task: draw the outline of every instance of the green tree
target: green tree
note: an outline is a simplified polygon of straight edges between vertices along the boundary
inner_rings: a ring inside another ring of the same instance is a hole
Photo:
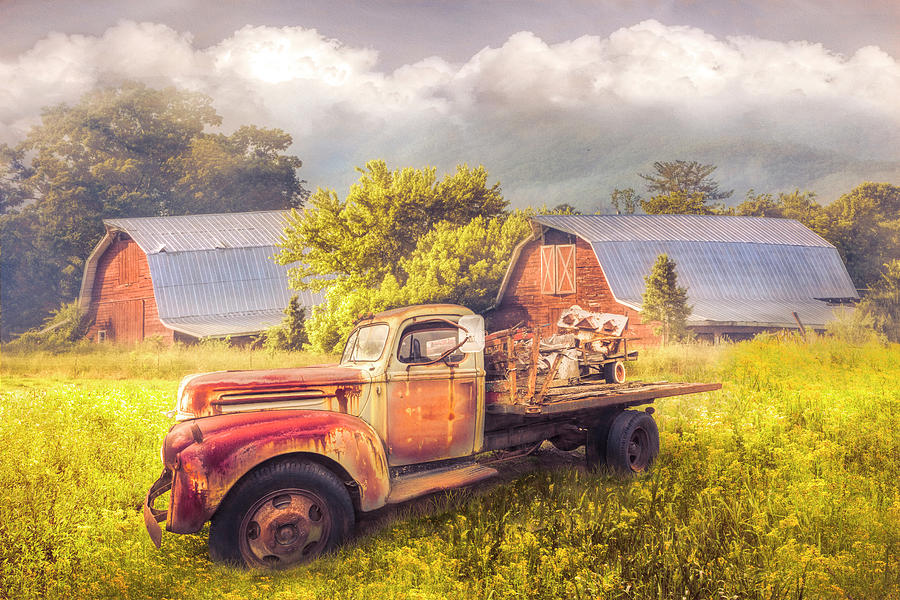
[[[867,183],[860,185],[824,208],[822,236],[836,246],[845,262],[849,273],[857,287],[866,288],[880,281],[882,266],[900,258],[900,186],[883,183]]]
[[[653,166],[656,173],[638,175],[647,182],[647,190],[651,197],[640,201],[642,209],[649,214],[730,214],[729,210],[716,202],[730,197],[734,191],[719,191],[718,184],[711,176],[717,166],[691,161],[676,160],[665,162],[655,162]]]
[[[296,289],[333,287],[338,280],[347,280],[352,288],[375,287],[389,274],[400,280],[401,259],[410,255],[419,241],[438,222],[444,221],[461,226],[480,214],[489,218],[501,213],[507,205],[501,194],[499,184],[487,186],[487,171],[482,167],[471,169],[464,164],[439,181],[434,168],[389,170],[383,160],[373,160],[360,170],[360,181],[352,186],[346,198],[341,201],[333,190],[318,189],[310,198],[306,211],[292,211],[277,260],[282,264],[299,263],[290,269],[291,283]]]
[[[558,204],[551,209],[548,210],[547,214],[568,215],[580,215],[582,214],[576,207],[569,203],[564,203]]]
[[[335,281],[327,291],[324,305],[316,308],[307,323],[311,346],[316,350],[325,352],[339,349],[358,316],[410,304],[447,302],[461,304],[479,312],[492,305],[510,260],[513,248],[531,233],[530,220],[526,213],[516,212],[509,215],[501,215],[488,219],[479,215],[463,226],[441,221],[422,238],[409,256],[401,259],[399,275],[388,274],[378,285],[371,287],[354,287],[349,280]]]
[[[653,166],[655,173],[638,175],[647,182],[647,190],[650,194],[659,195],[665,195],[677,192],[682,192],[689,196],[701,194],[705,201],[712,202],[726,199],[732,196],[733,191],[719,191],[718,184],[711,176],[717,167],[710,164],[702,164],[696,161],[675,160],[671,161],[654,162]]]
[[[0,214],[6,213],[13,208],[22,204],[27,200],[26,191],[24,187],[24,180],[29,176],[29,171],[24,162],[24,150],[12,148],[5,144],[0,144]]]
[[[869,319],[875,330],[886,337],[891,342],[900,342],[900,260],[895,259],[885,265],[881,278],[872,284],[860,303],[857,310],[864,319]]]
[[[177,210],[186,214],[209,212],[238,212],[249,210],[273,210],[300,206],[310,195],[296,175],[303,163],[298,157],[284,154],[293,141],[290,135],[278,129],[262,129],[255,126],[242,126],[230,136],[219,134],[196,137],[191,142],[188,149],[172,163],[178,180],[173,187],[174,196],[177,200]]]
[[[825,223],[826,219],[824,209],[816,200],[816,193],[809,191],[801,191],[797,189],[789,193],[780,193],[775,197],[768,193],[758,194],[752,189],[747,192],[746,200],[735,207],[734,214],[741,216],[748,216],[795,219],[821,235],[825,234]]]
[[[122,86],[89,92],[74,106],[62,104],[44,109],[41,123],[31,129],[25,141],[16,148],[0,147],[0,192],[4,214],[1,223],[4,250],[0,270],[4,337],[38,324],[47,310],[74,298],[79,286],[84,261],[103,234],[102,218],[289,208],[301,205],[305,192],[296,174],[300,159],[283,153],[290,144],[290,137],[282,131],[243,127],[230,136],[205,133],[205,128],[221,124],[209,97],[172,88],[156,89],[128,82]]]
[[[287,225],[278,262],[291,265],[291,285],[299,289],[327,290],[324,304],[315,309],[306,324],[311,347],[322,352],[337,349],[359,315],[407,304],[430,302],[456,302],[478,309],[489,305],[502,279],[513,247],[531,231],[524,213],[507,214],[498,183],[488,187],[486,169],[462,166],[439,181],[434,168],[389,170],[383,160],[369,161],[344,201],[333,191],[319,189],[310,199],[310,208],[302,213],[294,211]]]
[[[637,194],[634,189],[629,187],[624,189],[615,188],[610,195],[611,205],[616,214],[634,214],[637,208],[642,202],[641,196]]]
[[[274,350],[300,351],[308,341],[305,325],[305,309],[300,306],[298,296],[293,294],[285,311],[285,317],[280,324],[268,329],[263,336],[263,344],[267,349]]]
[[[689,194],[682,191],[675,191],[670,193],[656,195],[641,201],[641,206],[644,212],[651,215],[660,214],[695,214],[699,215],[722,214],[714,207],[708,206],[702,194],[697,193]]]
[[[687,337],[686,321],[692,309],[687,303],[687,289],[678,286],[675,262],[669,259],[666,254],[659,254],[649,274],[645,279],[646,285],[641,309],[642,321],[647,322],[660,322],[659,326],[655,328],[656,334],[662,336],[663,344],[667,344],[672,337],[677,340]]]

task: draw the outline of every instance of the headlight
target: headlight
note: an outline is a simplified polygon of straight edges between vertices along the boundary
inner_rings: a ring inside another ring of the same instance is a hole
[[[176,421],[180,421],[195,418],[195,415],[189,411],[190,395],[185,393],[186,387],[192,380],[211,373],[202,373],[192,374],[184,377],[181,382],[178,389],[174,414]]]

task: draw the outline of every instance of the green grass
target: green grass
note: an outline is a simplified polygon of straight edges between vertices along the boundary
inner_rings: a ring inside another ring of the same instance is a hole
[[[427,498],[364,518],[359,537],[335,555],[285,573],[246,571],[210,564],[206,556],[206,532],[192,536],[164,534],[161,552],[146,537],[139,508],[145,491],[160,472],[159,445],[169,423],[159,412],[171,407],[179,373],[136,366],[109,369],[83,354],[78,378],[65,379],[76,358],[63,354],[61,372],[38,357],[22,355],[10,366],[4,354],[0,438],[0,597],[23,598],[436,598],[900,598],[900,346],[852,345],[830,339],[771,338],[720,347],[687,346],[645,351],[630,376],[656,380],[721,379],[725,385],[722,392],[661,400],[656,405],[663,450],[651,474],[625,481],[588,473],[552,449],[508,465],[500,482]],[[254,366],[274,366],[259,352],[252,357]],[[30,377],[25,365],[33,365],[39,377]]]
[[[179,379],[189,373],[234,369],[267,369],[283,367],[296,367],[338,361],[338,356],[296,352],[255,350],[245,347],[234,347],[222,340],[207,340],[198,344],[166,346],[151,340],[140,344],[128,346],[86,343],[80,344],[65,352],[10,350],[8,345],[3,350],[0,372],[4,382],[15,381],[19,378],[42,378],[61,382],[88,379]]]

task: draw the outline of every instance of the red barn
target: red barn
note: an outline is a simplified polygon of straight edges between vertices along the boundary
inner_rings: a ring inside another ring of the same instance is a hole
[[[285,214],[281,210],[260,212],[105,220],[106,234],[87,260],[78,303],[91,321],[87,337],[96,341],[137,342],[152,336],[159,336],[168,341],[256,334],[280,322],[292,292],[288,286],[287,267],[275,263],[271,257],[279,251],[276,245],[283,232]],[[299,299],[302,306],[314,306],[321,301],[320,295],[302,292]]]
[[[629,326],[623,335],[656,341],[651,327],[642,322],[640,313],[646,277],[658,255],[665,252],[675,262],[680,286],[687,288],[688,302],[693,308],[687,327],[707,339],[748,337],[765,330],[799,327],[794,312],[804,325],[819,329],[834,318],[834,307],[859,298],[836,249],[802,224],[794,220],[747,217],[683,215],[547,216],[532,219],[533,235],[515,250],[494,307],[488,316],[492,330],[509,327],[521,322],[531,325],[554,324],[563,310],[575,304],[589,311],[629,315]]]

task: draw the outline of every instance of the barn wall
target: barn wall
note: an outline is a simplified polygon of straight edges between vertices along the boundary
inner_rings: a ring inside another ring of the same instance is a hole
[[[658,343],[659,338],[653,334],[652,328],[641,323],[640,313],[616,302],[591,246],[582,239],[554,230],[546,230],[543,243],[540,239],[528,243],[522,250],[510,276],[507,288],[499,307],[487,315],[489,329],[496,330],[511,327],[522,321],[531,326],[537,325],[554,324],[564,310],[575,304],[586,310],[628,315],[629,323],[624,336],[640,338],[643,343]],[[540,281],[541,274],[540,247],[544,244],[568,244],[575,243],[576,293],[561,295],[541,294]]]
[[[133,343],[158,334],[168,341],[174,341],[174,333],[160,322],[146,255],[132,239],[120,234],[99,259],[92,292],[89,316],[91,324],[87,334],[87,338],[97,342],[100,330],[105,330],[108,342]]]

